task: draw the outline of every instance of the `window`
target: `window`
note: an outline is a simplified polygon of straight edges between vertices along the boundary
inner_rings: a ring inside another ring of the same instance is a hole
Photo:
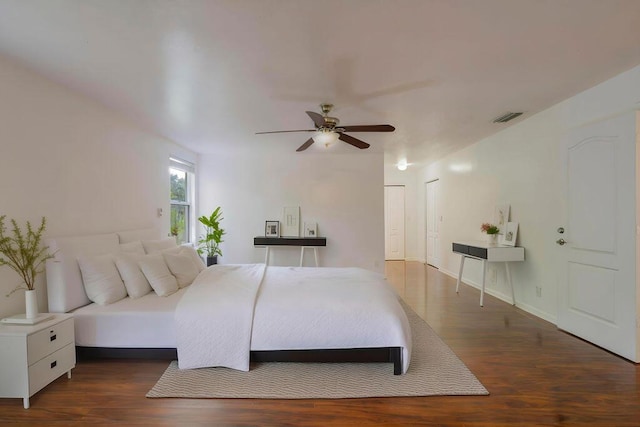
[[[170,158],[170,165],[169,169],[170,181],[170,198],[171,202],[170,221],[170,234],[176,237],[178,244],[190,242],[193,234],[192,226],[193,222],[192,216],[194,211],[192,202],[195,191],[194,186],[194,174],[195,170],[194,165],[188,162],[174,158]]]

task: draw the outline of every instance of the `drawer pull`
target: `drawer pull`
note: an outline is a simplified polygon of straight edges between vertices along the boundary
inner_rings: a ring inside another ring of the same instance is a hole
[[[57,365],[57,361],[53,361],[52,363],[51,361],[50,368],[52,369],[56,367]]]
[[[51,342],[55,340],[56,340],[57,336],[58,335],[53,334],[55,335],[51,335],[50,338],[50,340]]]

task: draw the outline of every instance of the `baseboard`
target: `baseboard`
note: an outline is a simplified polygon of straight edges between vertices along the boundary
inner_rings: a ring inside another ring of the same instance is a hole
[[[454,273],[444,268],[439,268],[439,271],[451,277],[452,277],[457,280],[458,274],[459,273]]]
[[[488,294],[512,305],[512,300],[510,295],[507,295],[501,292],[485,287],[485,294]],[[464,280],[460,282],[463,283],[479,290],[481,290],[481,284],[474,281]],[[440,271],[448,275],[453,278],[457,281],[458,274],[450,271],[441,269]]]
[[[533,315],[551,323],[554,325],[557,325],[557,317],[550,314],[542,311],[528,304],[518,302],[517,307]]]
[[[524,311],[551,323],[557,326],[557,317],[542,311],[528,304],[519,302],[516,300],[516,306]],[[487,288],[485,288],[485,293],[497,298],[509,304],[512,304],[511,296],[495,290]],[[459,274],[445,269],[439,269],[439,271],[453,278],[457,281],[458,275]],[[461,282],[480,290],[482,285],[473,281],[466,280]]]
[[[385,259],[385,261],[396,261],[415,262],[419,262],[424,264],[425,262],[423,259],[411,257],[407,257],[403,259]]]

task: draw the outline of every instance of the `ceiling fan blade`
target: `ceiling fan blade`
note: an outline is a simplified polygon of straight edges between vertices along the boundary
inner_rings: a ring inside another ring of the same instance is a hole
[[[325,122],[324,118],[321,114],[314,112],[310,111],[306,111],[306,112],[310,118],[311,118],[314,123],[316,127],[321,127],[325,126]]]
[[[292,130],[276,131],[256,132],[256,134],[265,134],[282,133],[301,132],[316,132],[316,129],[307,129],[303,130]]]
[[[314,143],[314,139],[310,138],[309,139],[295,151],[300,152],[305,150]]]
[[[345,126],[338,126],[346,132],[393,132],[395,129],[395,127],[387,124],[380,125],[367,125]]]
[[[367,143],[351,136],[343,133],[340,133],[339,138],[341,140],[356,147],[361,149],[365,149],[370,147],[370,144]]]

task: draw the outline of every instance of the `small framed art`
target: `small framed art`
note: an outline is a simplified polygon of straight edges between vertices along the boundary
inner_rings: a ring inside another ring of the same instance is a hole
[[[301,207],[297,206],[292,207],[283,207],[282,228],[281,233],[283,237],[299,237],[300,229],[300,208]]]
[[[310,237],[314,238],[317,237],[317,223],[313,222],[309,223],[305,222],[304,227],[304,237]]]
[[[509,246],[515,246],[517,237],[518,229],[518,222],[508,222],[506,226],[503,238],[502,244]]]
[[[279,221],[269,221],[268,219],[265,223],[265,237],[279,237],[280,233],[280,225]]]
[[[504,235],[509,218],[510,210],[510,205],[506,203],[495,205],[494,216],[494,223],[499,229],[499,234]]]

